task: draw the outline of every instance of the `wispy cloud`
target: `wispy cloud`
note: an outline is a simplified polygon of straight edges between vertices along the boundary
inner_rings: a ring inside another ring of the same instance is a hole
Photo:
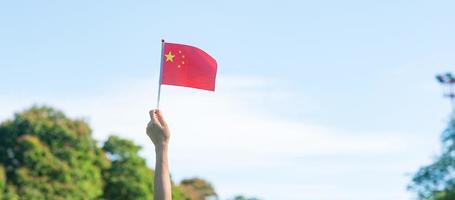
[[[248,192],[272,199],[282,192],[294,191],[287,199],[300,199],[303,195],[323,199],[333,199],[331,195],[324,197],[327,192],[341,191],[335,187],[343,188],[337,181],[326,184],[307,181],[311,173],[318,174],[321,179],[325,179],[323,171],[337,170],[341,173],[349,171],[350,175],[364,176],[353,171],[364,169],[360,163],[350,164],[333,157],[357,157],[407,154],[412,147],[421,144],[420,138],[411,138],[396,132],[382,132],[354,133],[328,126],[314,125],[295,118],[291,119],[269,112],[255,112],[259,109],[255,97],[272,98],[277,95],[267,91],[268,85],[273,84],[271,80],[248,77],[230,77],[219,79],[216,93],[176,87],[163,86],[161,106],[171,128],[171,168],[174,178],[179,179],[190,176],[203,176],[213,181],[223,196],[232,195],[236,192]],[[105,140],[109,134],[116,134],[133,140],[144,147],[143,155],[148,158],[149,164],[153,166],[154,154],[152,145],[145,133],[145,127],[148,120],[148,110],[154,108],[156,103],[156,80],[128,80],[116,84],[102,93],[86,95],[48,96],[12,96],[0,98],[1,106],[0,115],[2,119],[11,116],[12,110],[16,111],[34,103],[45,103],[61,109],[71,116],[86,118],[93,127],[94,137],[101,141]],[[331,158],[323,165],[330,164],[332,168],[314,163],[309,165],[295,160],[308,157],[315,158]],[[402,170],[404,166],[416,163],[414,161],[394,159],[387,167]],[[270,181],[265,187],[275,187],[279,191],[264,190],[258,187],[266,176],[275,177],[279,182]],[[291,91],[284,91],[278,95],[284,100],[293,95]],[[234,175],[239,182],[251,185],[249,187],[231,182]],[[381,170],[385,165],[379,161],[373,170]],[[262,109],[277,109],[272,104]],[[279,185],[290,185],[286,190]],[[275,171],[283,174],[269,175]],[[404,195],[403,191],[392,195]],[[312,169],[309,175],[305,169]],[[344,193],[338,193],[341,200]],[[360,183],[348,183],[352,186]],[[282,108],[290,109],[283,104]]]

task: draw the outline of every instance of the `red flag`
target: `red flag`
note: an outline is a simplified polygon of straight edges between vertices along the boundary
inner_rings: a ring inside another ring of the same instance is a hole
[[[217,64],[216,60],[202,50],[198,48],[191,46],[180,44],[168,43],[164,43],[162,66],[161,84],[181,86],[214,91],[217,68]]]

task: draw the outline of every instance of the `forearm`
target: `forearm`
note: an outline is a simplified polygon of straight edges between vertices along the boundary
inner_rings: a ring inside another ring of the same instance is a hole
[[[169,172],[168,157],[168,147],[167,145],[163,145],[155,148],[156,154],[155,178],[154,183],[154,199],[157,200],[170,200],[172,199],[171,194],[171,184]]]

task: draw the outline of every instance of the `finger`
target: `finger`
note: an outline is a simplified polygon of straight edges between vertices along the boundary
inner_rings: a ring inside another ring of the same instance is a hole
[[[153,109],[149,111],[149,115],[151,119],[153,119],[153,115],[154,111]]]
[[[157,120],[156,112],[157,114],[157,110],[150,110],[149,114],[151,119],[151,122],[154,124],[158,124],[158,125],[160,124],[158,118]]]
[[[157,108],[156,113],[157,119],[161,125],[166,126],[167,126],[167,124],[165,120],[164,119],[162,112],[158,109]]]

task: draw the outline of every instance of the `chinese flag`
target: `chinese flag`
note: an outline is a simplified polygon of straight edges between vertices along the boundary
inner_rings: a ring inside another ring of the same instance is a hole
[[[217,68],[217,61],[201,49],[191,46],[180,44],[168,43],[164,43],[162,66],[161,84],[180,86],[188,87],[206,90],[214,91]]]

